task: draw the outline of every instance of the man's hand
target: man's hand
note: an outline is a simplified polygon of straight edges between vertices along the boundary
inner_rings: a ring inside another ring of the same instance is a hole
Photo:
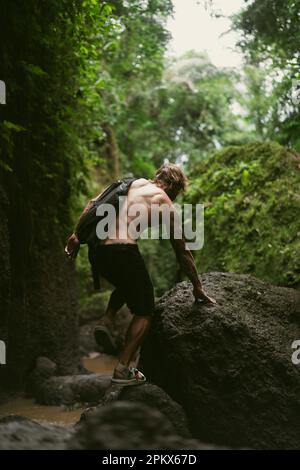
[[[216,304],[216,300],[211,297],[208,296],[203,289],[202,286],[196,286],[198,287],[194,287],[193,292],[195,299],[196,303],[199,300],[205,303],[214,304]]]
[[[65,249],[65,254],[67,257],[68,258],[73,260],[76,259],[80,247],[80,243],[78,239],[74,233],[68,238],[67,243]]]

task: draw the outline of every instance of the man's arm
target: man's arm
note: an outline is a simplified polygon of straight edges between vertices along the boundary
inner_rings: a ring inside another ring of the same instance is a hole
[[[160,204],[167,204],[170,209],[170,242],[173,248],[180,267],[184,273],[189,279],[193,285],[193,293],[196,301],[199,299],[211,303],[217,303],[214,299],[208,296],[203,289],[202,283],[197,271],[193,256],[191,252],[187,247],[186,242],[182,233],[177,231],[181,228],[178,221],[176,225],[176,222],[178,215],[172,202],[167,195],[162,195],[160,199]]]
[[[79,228],[82,221],[87,213],[93,205],[96,200],[105,192],[107,188],[106,188],[94,198],[89,201],[88,202],[81,214],[78,220],[75,228],[74,233],[76,236],[77,231]]]
[[[208,296],[205,292],[203,288],[202,283],[197,271],[192,253],[190,251],[186,246],[185,238],[177,239],[173,238],[170,230],[170,241],[173,248],[175,252],[177,259],[182,270],[190,280],[193,285],[193,293],[196,301],[199,299],[211,303],[217,303],[214,299]]]
[[[65,252],[66,256],[70,259],[75,259],[78,253],[80,246],[80,242],[77,235],[77,232],[79,228],[82,221],[89,210],[92,206],[94,202],[102,193],[99,194],[99,195],[89,201],[82,212],[78,220],[74,231],[67,240],[65,248]]]
[[[85,217],[85,216],[93,205],[93,203],[94,199],[93,199],[89,201],[82,212],[79,218],[75,227],[74,233],[77,238],[77,232],[80,227],[81,223]]]

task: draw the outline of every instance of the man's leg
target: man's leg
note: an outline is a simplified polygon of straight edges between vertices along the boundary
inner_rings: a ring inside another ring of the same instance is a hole
[[[130,362],[132,362],[136,355],[149,330],[152,316],[154,312],[154,291],[152,282],[144,261],[138,249],[137,245],[133,245],[123,246],[123,251],[120,260],[121,267],[118,271],[119,278],[117,284],[125,294],[127,306],[134,315],[126,334],[125,344],[119,358],[119,362],[114,371],[112,382],[127,385],[134,385],[139,383],[143,383],[147,380],[144,375],[134,367],[130,367]]]
[[[120,354],[119,361],[121,364],[127,367],[129,366],[130,362],[134,357],[138,349],[144,340],[149,330],[151,322],[151,316],[142,316],[134,315],[134,316],[129,326],[126,336],[125,344],[122,353]],[[114,377],[118,378],[118,370],[115,370]]]

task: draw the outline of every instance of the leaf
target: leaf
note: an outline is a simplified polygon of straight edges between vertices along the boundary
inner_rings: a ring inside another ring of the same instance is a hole
[[[15,131],[16,132],[20,132],[28,130],[22,126],[16,124],[12,122],[4,120],[2,125],[4,128]]]
[[[248,185],[249,181],[250,174],[248,170],[244,169],[242,173],[242,176],[241,181],[244,186]]]
[[[26,71],[33,75],[40,76],[47,76],[48,74],[47,72],[37,65],[36,65],[29,63],[23,62],[23,65]]]

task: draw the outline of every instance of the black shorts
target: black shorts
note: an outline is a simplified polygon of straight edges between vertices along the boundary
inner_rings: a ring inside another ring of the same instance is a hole
[[[116,287],[118,297],[122,299],[126,303],[132,314],[137,315],[153,315],[154,311],[154,292],[153,285],[144,261],[136,244],[117,243],[109,245],[100,245],[96,248],[95,259],[98,272],[107,280]]]

